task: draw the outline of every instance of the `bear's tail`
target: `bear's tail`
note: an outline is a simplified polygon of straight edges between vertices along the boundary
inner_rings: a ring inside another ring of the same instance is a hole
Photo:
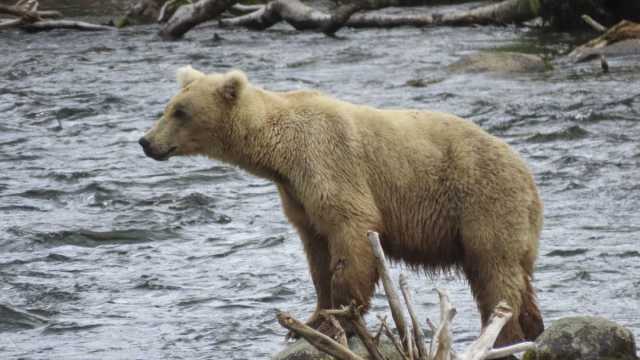
[[[526,287],[522,295],[522,300],[523,300],[519,317],[519,323],[527,341],[535,341],[540,334],[544,331],[544,323],[539,309],[537,304],[535,292],[532,286],[530,277],[525,275],[525,279]]]

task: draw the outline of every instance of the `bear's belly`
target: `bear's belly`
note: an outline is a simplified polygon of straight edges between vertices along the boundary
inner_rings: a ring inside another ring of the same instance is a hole
[[[435,272],[460,267],[464,257],[464,253],[461,239],[458,232],[449,232],[442,234],[429,234],[423,231],[421,236],[417,236],[403,232],[386,232],[381,235],[381,240],[383,249],[387,257],[392,260],[402,262],[413,267],[419,267],[429,271]]]

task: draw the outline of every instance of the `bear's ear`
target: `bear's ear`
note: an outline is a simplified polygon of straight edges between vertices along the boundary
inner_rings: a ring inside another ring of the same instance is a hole
[[[205,74],[199,71],[194,69],[189,65],[187,65],[178,69],[176,73],[177,80],[181,88],[184,88],[194,81],[205,76]]]
[[[224,75],[222,87],[220,88],[221,94],[225,100],[232,102],[237,99],[248,82],[246,75],[241,71],[237,70],[233,70]]]

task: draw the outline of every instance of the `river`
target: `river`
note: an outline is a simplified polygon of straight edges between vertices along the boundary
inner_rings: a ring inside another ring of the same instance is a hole
[[[337,40],[315,33],[297,32],[283,25],[264,32],[206,27],[190,32],[182,42],[159,41],[154,25],[113,32],[87,33],[61,31],[33,34],[10,31],[0,33],[0,258],[0,302],[48,319],[40,325],[0,315],[0,359],[263,359],[282,348],[285,331],[275,322],[275,309],[285,309],[304,319],[314,308],[314,295],[300,242],[282,213],[274,185],[230,166],[202,158],[177,158],[158,163],[145,157],[136,142],[177,90],[174,71],[186,63],[205,71],[245,70],[251,81],[271,90],[314,88],[348,101],[383,107],[401,107],[440,110],[463,116],[509,142],[530,163],[545,204],[545,222],[535,283],[546,324],[566,315],[584,314],[601,315],[626,326],[640,336],[640,65],[635,58],[610,59],[610,74],[602,74],[597,63],[575,65],[558,63],[551,72],[515,75],[448,73],[447,66],[467,53],[500,47],[523,47],[551,56],[567,51],[576,40],[567,34],[550,34],[526,28],[501,27],[370,30],[342,30]],[[453,324],[457,348],[479,335],[479,317],[466,283],[454,277],[432,278],[408,271],[420,317],[438,318],[436,287],[448,288],[459,313]],[[386,312],[385,299],[377,293],[372,313]],[[422,87],[408,86],[407,81],[421,79]]]

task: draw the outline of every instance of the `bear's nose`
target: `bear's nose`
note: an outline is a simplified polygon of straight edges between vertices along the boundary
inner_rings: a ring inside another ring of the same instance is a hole
[[[138,142],[143,148],[144,149],[148,148],[150,146],[150,142],[146,139],[147,138],[141,137]]]

